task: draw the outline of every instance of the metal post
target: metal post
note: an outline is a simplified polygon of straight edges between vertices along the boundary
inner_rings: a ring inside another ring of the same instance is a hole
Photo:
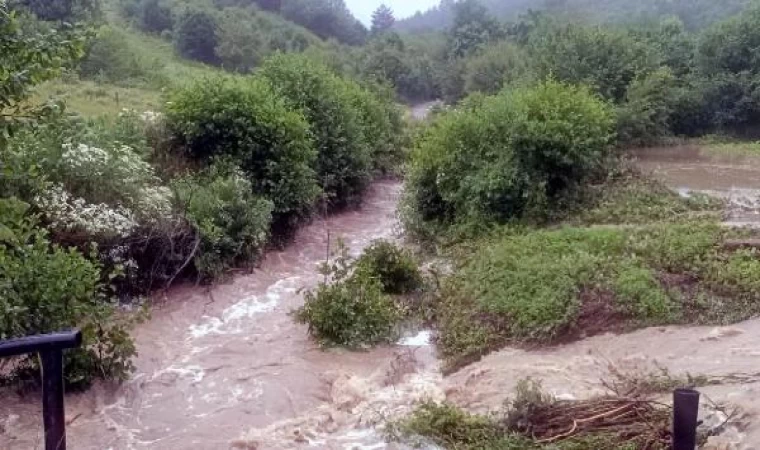
[[[40,352],[40,359],[42,363],[43,405],[43,418],[45,434],[45,450],[66,450],[63,370],[63,357],[61,349]]]
[[[0,358],[17,356],[38,352],[41,363],[43,390],[43,421],[45,433],[45,450],[66,450],[63,368],[63,350],[79,347],[82,343],[82,335],[79,330],[75,329],[52,334],[31,336],[4,341],[0,341]]]
[[[695,450],[696,446],[696,436],[700,394],[696,390],[690,389],[676,389],[674,393],[673,420],[673,450]]]

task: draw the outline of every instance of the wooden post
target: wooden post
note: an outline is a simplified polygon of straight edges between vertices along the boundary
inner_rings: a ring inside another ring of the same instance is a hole
[[[673,416],[673,450],[695,450],[696,446],[696,436],[700,394],[696,390],[690,389],[677,389],[674,393]]]

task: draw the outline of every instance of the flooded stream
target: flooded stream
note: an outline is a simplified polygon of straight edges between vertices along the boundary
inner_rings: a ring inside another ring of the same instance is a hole
[[[739,405],[747,424],[726,437],[724,449],[760,449],[760,430],[756,416],[760,413],[760,319],[725,328],[683,327],[652,328],[625,335],[604,335],[560,347],[535,351],[503,349],[445,378],[439,372],[429,332],[423,330],[392,345],[364,352],[319,349],[308,337],[306,326],[295,324],[288,313],[303,302],[299,290],[319,283],[318,265],[325,257],[329,239],[342,238],[355,254],[375,239],[394,237],[398,231],[395,212],[401,185],[395,182],[375,183],[362,209],[341,214],[305,227],[284,251],[270,253],[257,271],[212,288],[186,286],[173,289],[165,297],[159,298],[151,320],[137,328],[135,336],[139,354],[135,377],[121,386],[98,385],[88,392],[67,396],[67,414],[70,449],[150,449],[378,449],[397,448],[384,442],[380,427],[388,419],[407,413],[419,399],[449,400],[478,413],[499,409],[519,380],[530,377],[544,381],[545,388],[561,398],[579,398],[599,393],[600,381],[612,366],[626,371],[665,367],[674,374],[715,375],[745,374],[736,382],[702,389],[711,400]],[[697,190],[725,198],[730,202],[729,220],[758,222],[756,203],[760,188],[760,163],[745,159],[724,159],[703,155],[696,147],[637,152],[639,165],[686,195]],[[38,397],[33,395],[22,398],[5,391],[0,406],[0,450],[41,448],[41,415]]]
[[[726,200],[728,204],[726,219],[728,224],[738,226],[749,225],[760,226],[760,158],[743,155],[713,154],[705,151],[695,144],[682,146],[635,150],[634,155],[637,165],[645,172],[653,175],[683,195],[698,192],[718,197]]]
[[[132,380],[119,387],[99,385],[88,392],[67,396],[68,441],[72,449],[226,449],[232,445],[242,448],[386,448],[373,426],[411,406],[415,398],[440,396],[440,377],[427,333],[410,337],[396,345],[364,352],[323,351],[308,339],[306,326],[295,324],[288,313],[303,302],[298,289],[314,286],[320,279],[317,268],[327,255],[328,230],[333,241],[341,237],[353,252],[358,252],[375,239],[390,238],[397,232],[395,214],[401,184],[395,182],[375,183],[362,209],[334,216],[306,227],[284,251],[269,253],[261,268],[250,275],[236,277],[234,282],[207,289],[191,286],[173,288],[166,298],[161,298],[151,320],[134,330],[138,350],[137,371]],[[38,449],[41,441],[41,416],[38,398],[20,398],[6,391],[0,409],[0,449]]]

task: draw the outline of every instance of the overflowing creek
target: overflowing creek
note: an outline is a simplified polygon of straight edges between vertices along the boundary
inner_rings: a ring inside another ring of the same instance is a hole
[[[302,303],[301,289],[315,286],[321,279],[317,268],[325,259],[329,243],[341,238],[354,254],[375,240],[393,238],[397,231],[395,213],[401,185],[396,182],[377,182],[372,188],[362,208],[318,221],[304,228],[284,251],[269,253],[261,266],[253,274],[237,276],[231,283],[208,288],[189,286],[175,288],[157,301],[150,320],[136,328],[134,335],[139,354],[135,376],[120,386],[99,385],[84,393],[67,395],[68,442],[72,449],[142,449],[311,448],[362,449],[386,448],[376,426],[412,407],[415,399],[442,398],[441,381],[428,333],[423,330],[403,338],[398,344],[366,351],[322,350],[308,338],[307,327],[295,323],[289,313]],[[5,391],[0,406],[0,449],[38,449],[42,441],[41,412],[37,396],[20,397]]]
[[[295,323],[289,313],[302,304],[301,289],[315,286],[321,279],[317,266],[325,260],[329,244],[341,238],[355,255],[375,239],[395,239],[399,232],[395,213],[401,187],[397,182],[376,182],[361,209],[321,219],[304,228],[286,249],[269,253],[255,273],[238,275],[229,283],[210,287],[180,286],[156,297],[152,318],[133,332],[138,350],[137,371],[131,380],[118,386],[101,384],[86,392],[67,396],[68,446],[73,449],[352,449],[400,448],[383,440],[382,424],[411,410],[419,400],[447,400],[479,413],[499,409],[519,380],[529,377],[544,380],[544,388],[560,398],[581,398],[599,392],[599,381],[614,366],[617,370],[646,371],[661,367],[673,373],[733,377],[734,382],[703,389],[712,401],[739,405],[745,426],[733,428],[719,448],[750,449],[760,441],[757,415],[760,411],[760,319],[724,328],[700,327],[656,327],[625,335],[598,336],[561,347],[530,351],[507,348],[444,378],[439,370],[428,330],[417,330],[392,345],[365,351],[323,350],[309,339],[307,327]],[[724,161],[706,157],[686,147],[673,153],[639,152],[639,165],[683,193],[700,191],[730,199],[729,221],[759,222],[754,205],[760,191],[760,166],[748,160]],[[42,432],[39,394],[22,395],[0,390],[0,450],[42,448]]]
[[[724,199],[727,203],[726,223],[735,226],[760,226],[760,158],[752,156],[708,153],[693,144],[675,147],[655,148],[636,151],[634,155],[637,164],[643,171],[660,179],[682,195],[687,196],[695,192],[706,194]]]

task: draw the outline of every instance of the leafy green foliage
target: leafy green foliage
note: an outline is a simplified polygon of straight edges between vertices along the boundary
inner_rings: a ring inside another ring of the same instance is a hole
[[[268,241],[273,204],[269,201],[255,196],[250,182],[240,170],[218,163],[201,173],[176,180],[173,187],[180,203],[185,210],[186,216],[198,232],[199,245],[195,257],[195,266],[202,277],[211,279],[220,277],[228,269],[254,263],[259,259]]]
[[[363,132],[363,124],[353,105],[352,84],[337,76],[324,66],[301,56],[291,55],[278,55],[267,60],[258,73],[269,81],[281,95],[286,98],[289,106],[302,111],[311,125],[318,151],[317,166],[317,175],[328,202],[337,206],[355,203],[368,184],[371,166],[371,153],[370,144]]]
[[[439,328],[439,348],[449,368],[455,368],[511,341],[550,342],[576,337],[579,332],[592,333],[665,323],[725,323],[745,319],[756,312],[757,287],[754,279],[760,272],[760,266],[753,251],[729,251],[721,246],[722,241],[733,236],[743,236],[746,232],[725,230],[713,221],[693,221],[676,224],[658,223],[638,227],[564,228],[553,230],[509,231],[477,243],[461,269],[444,283],[436,312]]]
[[[334,38],[342,43],[350,45],[361,45],[365,41],[367,34],[366,28],[351,13],[347,7],[344,0],[283,0],[280,12],[287,19],[305,27],[324,39]]]
[[[39,19],[47,21],[64,21],[73,22],[78,20],[82,20],[97,16],[100,12],[100,0],[9,0],[11,6],[24,8],[36,15]]]
[[[144,60],[129,47],[124,45],[125,36],[123,31],[105,25],[99,29],[94,39],[90,41],[87,51],[80,65],[80,73],[84,78],[104,80],[115,82],[145,78],[149,76],[149,72],[152,68],[150,63]]]
[[[387,5],[383,4],[378,7],[372,15],[372,23],[371,30],[373,34],[383,33],[391,29],[396,21],[392,10]]]
[[[527,57],[521,49],[510,42],[503,41],[487,47],[479,54],[467,60],[464,76],[465,92],[469,94],[477,92],[488,94],[496,94],[505,86],[527,77],[528,67],[526,61]]]
[[[136,353],[125,327],[113,318],[114,308],[107,301],[106,289],[100,284],[100,268],[73,249],[67,250],[51,244],[45,232],[36,226],[35,217],[28,214],[28,205],[13,199],[0,199],[0,318],[0,339],[52,332],[76,326],[81,327],[84,337],[83,348],[67,352],[66,381],[71,386],[85,387],[95,378],[124,380],[133,369],[131,359]],[[34,366],[34,358],[29,358],[16,369],[19,374]]]
[[[671,120],[678,105],[678,90],[677,81],[669,69],[660,69],[644,77],[634,80],[628,89],[626,103],[620,107],[618,114],[618,141],[624,144],[641,146],[655,144],[665,138],[670,137],[674,128]]]
[[[658,181],[644,177],[636,173],[624,172],[618,177],[614,177],[603,184],[595,184],[588,186],[588,192],[583,196],[586,200],[579,203],[579,210],[570,221],[585,225],[630,224],[646,225],[654,221],[661,222],[684,222],[698,217],[720,219],[722,207],[722,202],[707,196],[697,195],[685,198]]]
[[[160,33],[173,28],[173,23],[172,12],[165,0],[143,0],[139,13],[140,24],[143,29],[149,32],[156,33]]]
[[[22,29],[15,12],[9,10],[4,2],[0,8],[0,148],[5,145],[8,138],[18,127],[33,123],[40,118],[54,114],[60,110],[60,105],[47,105],[40,107],[26,101],[32,87],[42,82],[56,77],[62,69],[80,57],[83,53],[85,35],[80,29],[63,26],[61,30],[47,29]]]
[[[400,168],[405,159],[404,124],[400,109],[396,104],[392,90],[386,86],[368,83],[363,86],[357,83],[346,80],[345,87],[350,101],[361,128],[363,139],[367,142],[370,151],[373,169],[379,174],[394,174]]]
[[[262,60],[276,52],[301,52],[319,43],[319,38],[306,30],[275,15],[250,9],[234,8],[225,8],[219,16],[219,41],[216,51],[222,65],[225,69],[243,73],[249,72],[260,64]]]
[[[552,76],[561,81],[588,85],[605,98],[619,102],[623,100],[629,85],[636,77],[657,67],[659,55],[626,32],[602,27],[591,27],[573,24],[542,29],[534,33],[530,41],[531,50],[539,76]]]
[[[490,42],[497,40],[503,36],[503,30],[497,21],[490,17],[485,7],[476,0],[463,0],[455,4],[453,23],[449,32],[449,53],[451,57],[459,58],[474,53]]]
[[[174,92],[167,113],[168,125],[191,156],[207,161],[214,157],[231,157],[238,163],[249,179],[254,193],[270,199],[275,203],[274,218],[278,224],[287,225],[293,220],[306,214],[311,208],[319,192],[312,167],[316,158],[307,123],[300,112],[291,110],[265,79],[242,80],[227,78],[216,78],[199,81]]]
[[[356,271],[365,272],[379,281],[385,293],[396,295],[408,294],[422,287],[422,278],[417,264],[409,253],[386,241],[379,241],[374,243],[364,251],[356,262]]]
[[[345,247],[341,245],[337,258],[321,267],[327,280],[314,289],[305,293],[305,305],[295,312],[296,319],[301,323],[308,324],[310,334],[322,344],[355,347],[388,342],[394,337],[396,323],[401,319],[401,311],[390,296],[383,293],[383,285],[376,275],[367,270],[357,270],[356,263],[349,256]]]
[[[503,223],[531,215],[543,215],[549,206],[569,189],[601,166],[607,152],[613,121],[609,108],[584,89],[549,81],[530,88],[517,88],[489,98],[473,99],[463,107],[439,117],[417,142],[407,179],[407,224],[417,231],[422,227],[467,222],[476,224]]]
[[[211,12],[204,9],[196,8],[189,8],[181,13],[176,20],[176,28],[174,34],[174,39],[175,47],[180,55],[187,58],[210,64],[214,64],[218,62],[218,58],[216,54],[216,48],[218,44],[218,25],[215,17]]]

